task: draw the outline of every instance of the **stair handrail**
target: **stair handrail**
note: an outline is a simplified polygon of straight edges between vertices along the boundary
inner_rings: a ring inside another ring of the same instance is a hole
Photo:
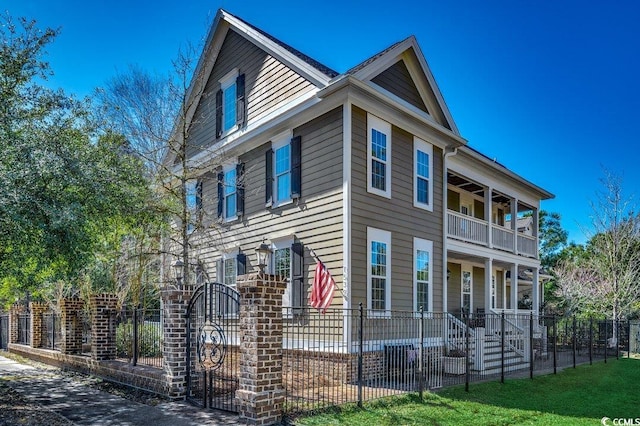
[[[446,344],[447,349],[449,350],[453,348],[457,349],[464,350],[465,333],[468,328],[469,336],[471,341],[475,341],[475,331],[473,328],[469,327],[462,321],[451,313],[447,312],[447,317]],[[460,337],[452,337],[451,329],[456,331],[455,335]],[[456,342],[456,340],[460,340],[460,343]]]

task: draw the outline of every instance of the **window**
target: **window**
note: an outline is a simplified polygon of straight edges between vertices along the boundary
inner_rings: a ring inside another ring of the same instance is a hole
[[[471,271],[467,270],[463,270],[462,273],[462,300],[461,298],[463,312],[470,314],[472,309],[472,275]]]
[[[237,259],[234,257],[230,257],[223,260],[223,284],[230,287],[235,287],[237,279]]]
[[[237,178],[236,165],[234,164],[223,167],[223,180],[224,190],[223,194],[224,214],[225,219],[232,220],[237,218]]]
[[[217,177],[218,181],[218,217],[222,218],[226,221],[231,221],[235,220],[244,213],[244,188],[242,182],[244,175],[244,163],[230,164],[223,166],[222,171],[219,172]]]
[[[187,231],[190,233],[194,231],[202,212],[202,180],[190,180],[186,182],[185,192],[188,217]]]
[[[388,123],[370,114],[367,115],[368,127],[367,171],[368,177],[367,190],[372,193],[386,197],[391,199],[391,172],[390,168],[391,164],[391,125]]]
[[[391,269],[390,265],[391,261],[391,234],[390,232],[372,228],[367,228],[367,234],[368,292],[368,305],[373,313],[385,314],[390,308],[391,300],[390,287]]]
[[[433,168],[432,158],[433,149],[431,144],[414,137],[414,173],[415,177],[414,186],[414,206],[428,210],[433,212],[433,205],[432,201],[433,195],[433,182],[431,177]]]
[[[433,311],[432,282],[432,257],[433,245],[432,241],[414,238],[414,310],[417,311],[422,307],[425,312]]]
[[[238,314],[237,293],[232,289],[236,289],[237,285],[237,276],[246,274],[246,255],[242,253],[238,253],[238,249],[232,252],[228,252],[223,254],[221,259],[217,262],[217,278],[219,282],[229,288],[225,291],[216,292],[216,298],[215,302],[216,313],[226,316],[235,316]]]
[[[219,80],[220,88],[216,93],[216,136],[221,137],[234,130],[243,124],[245,113],[245,93],[244,74],[239,74],[238,69],[233,69]]]
[[[274,139],[273,147],[266,152],[266,182],[265,201],[267,207],[276,207],[289,202],[300,197],[301,193],[301,136],[291,137],[291,131]]]
[[[492,274],[491,291],[491,308],[494,309],[496,308],[496,295],[497,291],[496,280],[496,276]]]
[[[283,318],[292,318],[292,308],[293,306],[291,286],[292,267],[292,253],[291,249],[293,241],[291,240],[281,240],[273,243],[272,269],[273,274],[284,278],[286,282],[286,288],[282,298],[283,314]]]

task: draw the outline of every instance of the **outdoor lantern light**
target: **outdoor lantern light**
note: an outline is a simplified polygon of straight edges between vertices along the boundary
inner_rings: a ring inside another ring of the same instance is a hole
[[[451,275],[451,272],[448,268],[447,270],[447,280],[449,280]]]
[[[174,262],[173,262],[172,266],[174,273],[175,278],[178,283],[180,283],[182,276],[184,264],[181,259],[179,259]]]
[[[268,258],[272,251],[269,245],[265,243],[264,238],[262,242],[256,249],[257,256],[258,260],[258,266],[261,273],[264,273],[265,268],[267,265]]]

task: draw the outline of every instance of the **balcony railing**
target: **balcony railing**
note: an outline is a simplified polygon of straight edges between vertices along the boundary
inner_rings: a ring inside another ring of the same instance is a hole
[[[504,227],[499,225],[490,224],[486,221],[478,219],[454,211],[448,210],[448,236],[460,240],[472,243],[486,246],[510,252],[514,252],[515,246],[514,241],[517,241],[517,253],[527,257],[537,258],[537,245],[535,237],[517,233],[513,230]],[[488,233],[491,228],[491,246],[489,243]]]

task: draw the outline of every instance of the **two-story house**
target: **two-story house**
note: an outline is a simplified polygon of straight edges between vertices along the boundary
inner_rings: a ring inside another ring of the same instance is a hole
[[[195,255],[210,279],[234,287],[237,275],[257,270],[256,246],[265,241],[273,251],[266,271],[286,277],[289,282],[283,305],[295,308],[306,308],[318,256],[337,283],[332,308],[353,308],[362,303],[370,317],[388,318],[394,311],[461,312],[515,311],[525,295],[530,298],[533,312],[537,312],[542,296],[539,278],[537,215],[541,201],[553,195],[469,147],[457,128],[415,37],[408,37],[347,71],[339,74],[224,10],[218,11],[194,78],[207,84],[189,102],[197,105],[190,119],[187,143],[190,161],[202,165],[207,171],[193,181],[200,198],[197,207],[208,213],[204,230],[194,230],[198,250]],[[345,325],[344,340],[351,335]]]

